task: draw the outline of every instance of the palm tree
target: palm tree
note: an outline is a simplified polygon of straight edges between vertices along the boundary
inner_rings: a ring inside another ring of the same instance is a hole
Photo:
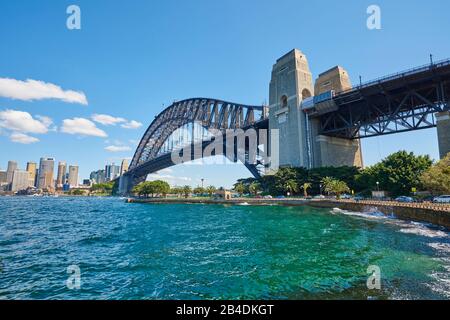
[[[206,191],[211,198],[212,196],[216,191],[216,188],[213,186],[208,186],[206,189]]]
[[[308,196],[308,194],[307,190],[312,187],[311,183],[304,183],[301,188],[303,189],[304,193],[304,197],[307,198]]]
[[[293,194],[297,192],[298,190],[298,185],[296,181],[292,179],[290,179],[285,182],[285,186],[284,187],[287,194]]]
[[[242,196],[242,195],[245,191],[245,187],[243,183],[238,183],[234,188],[234,190],[240,195],[238,196]]]
[[[260,184],[256,182],[252,182],[249,187],[249,189],[250,193],[254,194],[256,196],[258,192],[260,189]]]
[[[192,188],[190,186],[186,185],[183,188],[182,186],[184,196],[186,197],[184,198],[188,198],[191,192],[192,192]]]

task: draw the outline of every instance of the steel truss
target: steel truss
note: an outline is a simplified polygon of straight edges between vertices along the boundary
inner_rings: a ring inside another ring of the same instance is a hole
[[[450,104],[450,83],[448,74],[439,74],[431,67],[428,71],[429,75],[423,75],[419,81],[401,77],[397,79],[375,83],[368,87],[357,88],[339,95],[333,98],[339,110],[320,116],[320,134],[351,139],[356,139],[391,134],[409,131],[431,128],[436,126],[435,117],[436,113],[449,110]]]

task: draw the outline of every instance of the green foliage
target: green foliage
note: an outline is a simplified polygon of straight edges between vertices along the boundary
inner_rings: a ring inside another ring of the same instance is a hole
[[[140,196],[144,196],[148,197],[150,195],[151,197],[160,196],[166,196],[170,191],[170,187],[168,183],[164,181],[158,180],[154,180],[156,181],[146,181],[139,184],[134,187],[132,191],[134,194],[138,194]]]
[[[255,181],[251,183],[249,187],[249,192],[252,194],[257,195],[258,191],[262,190],[261,189],[261,187],[259,183]]]
[[[334,194],[339,198],[341,194],[348,192],[350,192],[350,189],[347,184],[343,181],[331,178],[332,177],[326,177],[322,179],[322,183],[324,187],[325,192],[329,194]]]
[[[301,188],[304,192],[304,196],[305,198],[308,197],[308,189],[311,188],[312,184],[307,182],[305,184],[304,182],[302,186],[301,187]]]
[[[192,193],[192,188],[188,185],[186,185],[182,187],[183,193],[183,195],[186,197],[184,198],[188,198],[191,193]]]
[[[213,186],[208,186],[205,190],[207,194],[208,192],[208,194],[211,198],[212,196],[216,191],[216,188]]]
[[[205,194],[205,189],[203,187],[197,186],[199,187],[194,188],[193,193],[197,195],[201,195]]]
[[[450,194],[450,152],[444,158],[434,165],[428,169],[421,175],[420,180],[425,188],[430,191],[434,194]]]
[[[103,194],[112,195],[115,188],[116,183],[114,182],[107,182],[105,183],[95,184],[91,186],[90,191],[95,194]]]
[[[293,195],[298,192],[298,185],[295,179],[290,179],[285,182],[284,189],[286,193],[286,194]]]
[[[237,183],[236,185],[235,183],[234,189],[239,195],[240,196],[244,193],[245,193],[246,188],[244,184],[242,183]]]
[[[420,178],[424,172],[430,168],[432,162],[429,156],[415,156],[412,152],[400,151],[389,156],[373,166],[366,168],[356,177],[357,189],[361,191],[368,190],[375,190],[378,181],[380,190],[387,191],[392,198],[400,195],[410,195],[412,188],[422,189],[423,185]]]
[[[72,189],[74,190],[70,190],[69,193],[70,195],[79,196],[85,195],[85,191],[78,189]]]

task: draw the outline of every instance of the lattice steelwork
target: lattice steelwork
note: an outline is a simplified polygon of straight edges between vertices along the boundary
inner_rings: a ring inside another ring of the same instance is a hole
[[[221,130],[224,134],[226,129],[237,129],[250,127],[258,121],[266,119],[267,117],[263,106],[252,106],[233,103],[215,99],[201,98],[193,98],[174,103],[157,116],[149,127],[141,140],[130,165],[130,171],[139,166],[170,152],[176,147],[182,147],[183,145],[193,143],[192,138],[195,134],[191,135],[190,138],[175,141],[174,135],[177,131],[184,132],[188,132],[193,128],[203,127],[205,131],[211,129]]]
[[[320,118],[320,134],[345,138],[354,139],[383,135],[429,128],[437,126],[434,117],[435,113],[442,112],[450,109],[450,60],[445,60],[437,63],[417,68],[376,80],[356,88],[338,94],[332,99],[336,110],[322,114],[313,114],[312,117]]]

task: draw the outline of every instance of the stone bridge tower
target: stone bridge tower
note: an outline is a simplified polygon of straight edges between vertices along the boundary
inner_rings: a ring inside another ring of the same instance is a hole
[[[338,92],[351,88],[350,81],[346,72],[342,67],[336,67],[321,74],[314,87],[306,56],[299,49],[294,49],[277,60],[273,67],[269,93],[269,128],[271,132],[270,145],[272,152],[278,150],[278,157],[271,157],[276,161],[272,161],[270,169],[275,170],[279,167],[303,167],[307,168],[329,166],[362,166],[361,150],[359,141],[330,137],[319,135],[319,119],[309,119],[306,113],[301,110],[301,104],[302,100],[318,94],[332,90]]]
[[[314,89],[311,74],[306,56],[299,49],[294,49],[279,59],[277,61],[273,67],[269,93],[269,130],[278,130],[278,134],[271,133],[270,147],[272,151],[278,150],[279,154],[278,159],[279,163],[272,163],[270,168],[284,167],[288,166],[297,167],[309,167],[307,140],[306,119],[305,115],[300,109],[300,103],[304,98],[311,97]]]

